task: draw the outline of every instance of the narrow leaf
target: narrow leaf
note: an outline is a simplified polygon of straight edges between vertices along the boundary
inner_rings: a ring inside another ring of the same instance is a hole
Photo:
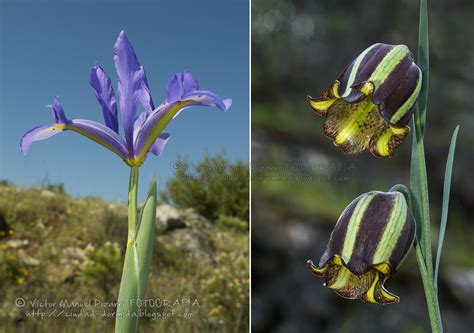
[[[420,0],[419,23],[418,53],[417,63],[422,72],[422,85],[418,100],[419,118],[418,118],[421,137],[423,137],[425,129],[429,82],[429,44],[428,21],[427,0]]]
[[[157,198],[156,181],[154,178],[153,180],[141,212],[139,220],[139,225],[136,237],[136,257],[137,255],[139,274],[138,293],[139,299],[143,298],[146,287],[148,275],[150,268],[153,251],[153,246],[155,237],[156,215]]]
[[[425,159],[423,138],[420,134],[420,129],[415,120],[414,120],[413,142],[412,147],[410,174],[410,186],[413,196],[413,211],[415,219],[417,222],[417,233],[419,237],[422,252],[428,272],[432,276],[433,270],[431,240],[430,213],[429,210],[429,198],[427,178],[427,173]],[[415,119],[418,114],[419,109],[416,107],[415,114]]]
[[[458,132],[459,130],[459,124],[455,129],[453,133],[447,159],[445,172],[443,194],[442,210],[440,228],[439,234],[437,254],[436,261],[434,278],[434,282],[437,288],[438,282],[438,274],[442,251],[446,228],[448,215],[450,193],[452,172],[455,151]]]
[[[123,333],[136,332],[138,324],[139,314],[139,309],[136,301],[138,298],[138,273],[136,269],[134,254],[135,249],[135,245],[133,242],[129,241],[127,245],[121,283],[119,292],[116,317],[115,328],[115,333]]]

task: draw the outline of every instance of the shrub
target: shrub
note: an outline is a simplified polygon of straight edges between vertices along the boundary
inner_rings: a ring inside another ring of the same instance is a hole
[[[173,168],[176,169],[174,177],[166,182],[166,190],[160,193],[161,199],[166,202],[171,203],[179,207],[184,208],[192,207],[200,214],[214,221],[220,215],[224,215],[237,217],[244,221],[248,221],[249,209],[249,170],[247,165],[241,161],[230,163],[223,154],[219,154],[213,157],[205,156],[203,160],[195,165],[184,160],[173,163]]]
[[[248,232],[248,222],[244,221],[237,217],[230,216],[224,215],[220,215],[215,222],[217,226],[224,229],[228,229],[238,231]]]

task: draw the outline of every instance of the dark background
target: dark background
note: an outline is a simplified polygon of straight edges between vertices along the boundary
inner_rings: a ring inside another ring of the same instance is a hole
[[[413,250],[387,288],[402,298],[399,304],[383,306],[342,299],[322,286],[323,280],[313,277],[305,265],[308,258],[318,262],[340,212],[359,194],[373,190],[387,191],[394,183],[409,183],[411,134],[396,151],[393,159],[376,159],[368,151],[356,156],[344,155],[322,132],[323,119],[313,114],[306,101],[306,95],[319,96],[336,78],[343,68],[372,43],[406,44],[416,56],[418,32],[418,1],[282,1],[257,0],[252,2],[252,282],[252,327],[254,332],[423,332],[430,331],[422,284]],[[461,125],[453,172],[451,203],[440,273],[439,289],[441,308],[446,332],[471,332],[474,328],[474,281],[473,234],[474,180],[472,176],[474,132],[473,97],[472,93],[474,64],[473,45],[473,1],[429,1],[430,37],[430,84],[425,141],[430,194],[433,247],[436,252],[444,170],[451,135],[457,123]]]

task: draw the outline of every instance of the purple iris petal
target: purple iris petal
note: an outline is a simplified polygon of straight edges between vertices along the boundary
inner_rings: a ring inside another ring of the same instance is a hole
[[[118,88],[121,114],[128,151],[133,155],[133,128],[138,101],[142,92],[142,88],[144,83],[144,71],[139,63],[133,48],[122,30],[114,46],[114,55],[115,64],[118,80]]]
[[[52,109],[52,113],[56,123],[59,124],[63,124],[67,122],[68,121],[65,115],[64,109],[63,108],[59,101],[59,97],[57,96],[56,96],[51,107]]]
[[[66,130],[70,130],[81,134],[113,151],[120,156],[124,160],[128,158],[126,148],[123,139],[115,132],[103,124],[88,120],[80,119],[69,120],[66,124],[56,124],[40,126],[36,127],[25,133],[20,142],[20,149],[25,156],[34,140],[35,141],[46,139],[58,133]]]
[[[134,143],[136,142],[136,138],[139,131],[141,127],[145,121],[148,115],[148,113],[146,112],[141,112],[136,118],[134,122],[133,137]]]
[[[115,132],[118,133],[118,128],[117,109],[114,91],[110,80],[108,76],[100,65],[96,65],[91,68],[90,75],[90,83],[93,89],[97,99],[101,106],[103,114],[105,124]]]
[[[25,155],[27,154],[30,148],[32,143],[35,141],[44,140],[63,131],[60,129],[54,129],[56,123],[51,125],[45,125],[36,127],[31,129],[24,134],[20,141],[20,149],[22,154]]]
[[[164,149],[169,139],[170,135],[169,133],[161,133],[152,146],[151,145],[150,152],[159,157]]]
[[[147,79],[145,72],[143,72],[143,75],[142,88],[140,92],[139,98],[142,105],[147,113],[151,113],[155,108],[152,97],[150,91]]]
[[[209,91],[195,90],[189,94],[182,97],[183,101],[191,100],[196,101],[191,105],[196,105],[215,106],[224,112],[228,110],[232,104],[232,100],[228,99],[224,101],[219,98],[216,94]]]
[[[168,83],[166,90],[166,101],[170,103],[183,99],[183,96],[190,94],[191,92],[200,89],[197,80],[187,71],[183,72],[177,73],[172,77]]]

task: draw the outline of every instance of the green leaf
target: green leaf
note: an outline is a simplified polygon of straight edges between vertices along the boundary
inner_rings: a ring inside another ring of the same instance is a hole
[[[426,167],[424,151],[424,145],[422,136],[420,134],[420,128],[416,126],[416,121],[414,121],[415,130],[413,132],[413,140],[411,157],[410,178],[410,186],[413,197],[413,212],[417,225],[417,233],[420,242],[421,250],[429,274],[432,276],[433,268],[432,259],[431,236],[430,216],[429,207],[429,198]],[[418,107],[415,112],[415,115],[418,111]]]
[[[153,251],[153,247],[155,236],[156,216],[157,196],[156,181],[154,178],[153,180],[141,212],[137,229],[136,242],[136,254],[138,259],[139,277],[138,292],[139,298],[143,298],[146,287],[148,274],[150,268]]]
[[[122,277],[119,293],[117,311],[115,333],[131,333],[136,332],[140,315],[140,309],[137,304],[137,300],[143,299],[152,257],[155,234],[157,196],[156,182],[154,178],[151,185],[143,206],[138,222],[132,233],[132,238],[128,240]],[[138,181],[138,177],[131,177],[131,189],[135,189],[134,183]],[[129,219],[135,219],[137,213],[130,209],[129,214]],[[135,205],[136,197],[132,195],[128,206]]]
[[[421,138],[422,136],[423,138],[425,129],[429,82],[429,44],[428,21],[427,0],[420,0],[419,23],[418,53],[417,63],[421,70],[422,74],[422,85],[417,104],[418,104],[419,114],[417,127],[419,126]]]
[[[434,277],[434,282],[437,288],[438,280],[438,275],[441,256],[447,223],[449,204],[450,193],[452,172],[455,151],[458,132],[459,130],[459,124],[455,129],[453,133],[447,159],[445,172],[443,194],[442,210],[438,243],[438,245],[436,261]]]
[[[115,328],[115,333],[123,333],[136,332],[138,324],[139,314],[139,309],[136,301],[138,298],[138,272],[135,263],[135,244],[129,240],[127,246],[119,293],[116,317]]]

